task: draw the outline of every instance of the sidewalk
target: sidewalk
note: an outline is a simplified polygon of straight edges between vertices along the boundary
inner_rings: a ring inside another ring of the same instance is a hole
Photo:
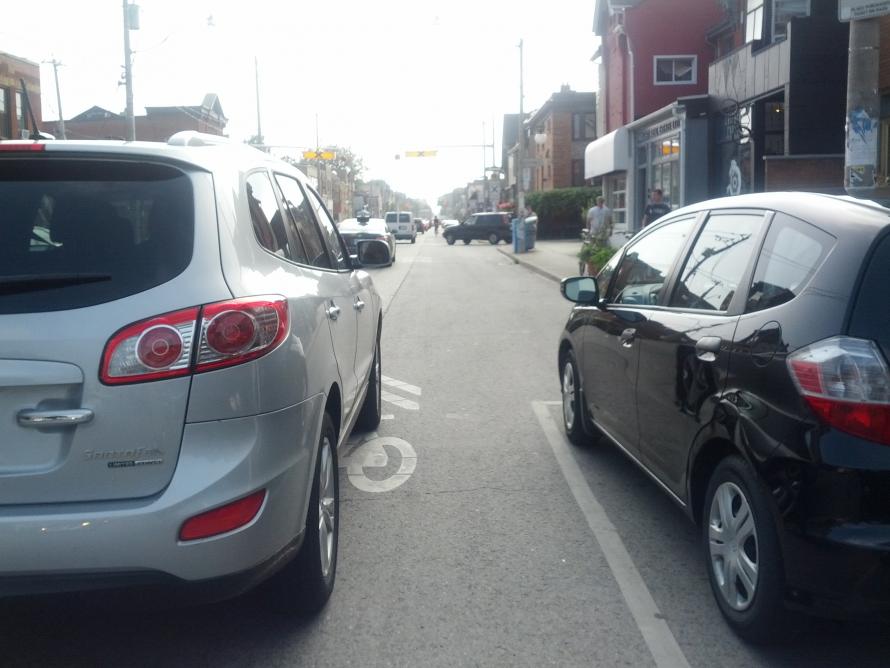
[[[497,251],[531,270],[557,282],[568,276],[575,276],[579,274],[579,262],[577,254],[581,247],[581,240],[537,240],[533,250],[522,253],[514,254],[512,244],[503,246],[499,245],[495,247]]]

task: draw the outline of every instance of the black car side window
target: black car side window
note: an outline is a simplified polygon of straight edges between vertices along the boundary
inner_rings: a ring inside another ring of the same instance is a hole
[[[782,304],[797,296],[813,275],[833,245],[834,238],[816,227],[781,213],[776,213],[761,252],[747,299],[746,312],[754,312]]]
[[[677,257],[685,245],[695,221],[695,217],[687,217],[672,221],[650,232],[627,248],[623,258],[616,271],[610,302],[618,304],[653,305],[658,303],[660,292]]]
[[[729,307],[755,251],[755,246],[764,221],[763,213],[714,213],[709,217],[684,265],[675,291],[670,302],[671,307],[720,311],[726,311]]]
[[[322,240],[320,231],[310,210],[310,206],[297,180],[277,173],[276,180],[280,187],[284,198],[286,208],[305,249],[309,264],[318,268],[331,269],[331,262]]]

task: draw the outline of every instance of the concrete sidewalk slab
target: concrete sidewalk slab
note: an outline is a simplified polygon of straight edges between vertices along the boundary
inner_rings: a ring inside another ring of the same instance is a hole
[[[581,247],[581,240],[537,240],[534,249],[523,253],[514,253],[511,246],[499,247],[495,249],[508,258],[549,279],[559,282],[565,277],[579,275],[579,262],[577,255]]]

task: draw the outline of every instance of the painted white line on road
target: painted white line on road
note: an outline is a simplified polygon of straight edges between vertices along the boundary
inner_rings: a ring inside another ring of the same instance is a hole
[[[690,668],[687,660],[640,574],[633,562],[617,530],[596,498],[579,467],[564,436],[560,431],[551,415],[548,406],[561,403],[534,401],[532,407],[570,489],[598,543],[614,576],[629,609],[657,666],[661,668]]]
[[[419,410],[420,407],[418,403],[394,394],[381,390],[381,399],[386,402],[390,403],[409,410]]]
[[[409,384],[384,375],[381,376],[383,384],[417,396],[421,396],[422,392],[420,387]]]
[[[385,414],[381,415],[381,420],[394,420],[395,416],[392,414]]]

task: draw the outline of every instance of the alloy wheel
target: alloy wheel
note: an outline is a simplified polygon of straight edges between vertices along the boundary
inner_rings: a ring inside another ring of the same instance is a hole
[[[337,517],[336,512],[334,471],[331,443],[327,435],[323,439],[319,455],[321,459],[320,470],[318,480],[318,497],[319,541],[322,575],[326,578],[331,572],[334,548],[334,541]]]
[[[574,424],[575,416],[575,387],[573,366],[571,361],[566,361],[564,368],[562,382],[562,395],[563,413],[565,424],[567,430],[571,429]]]
[[[741,488],[733,482],[725,481],[715,490],[709,511],[708,538],[712,570],[719,590],[726,603],[736,611],[745,611],[752,603],[757,591],[759,568],[759,547],[756,526],[749,502]]]

